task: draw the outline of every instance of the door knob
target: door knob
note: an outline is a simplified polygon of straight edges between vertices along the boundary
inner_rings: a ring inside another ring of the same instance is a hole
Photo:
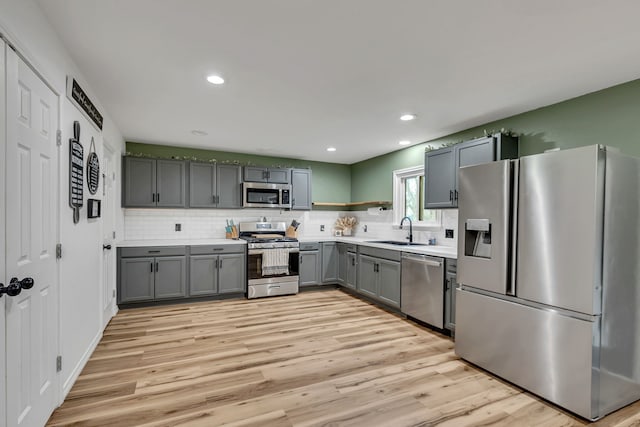
[[[34,280],[32,278],[28,277],[25,278],[19,281],[16,277],[12,277],[10,281],[10,285],[13,284],[17,284],[22,289],[30,289],[32,288],[34,284]]]
[[[5,293],[9,296],[16,296],[21,293],[22,288],[21,287],[19,283],[15,282],[11,282],[6,288],[3,284],[0,284],[0,298]]]
[[[112,248],[111,244],[103,244],[103,250],[111,250]]]

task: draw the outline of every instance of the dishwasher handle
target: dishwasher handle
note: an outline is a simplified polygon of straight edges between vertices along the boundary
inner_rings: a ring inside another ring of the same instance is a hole
[[[403,254],[401,259],[404,259],[419,262],[428,266],[433,267],[442,267],[442,261],[440,258],[436,258],[422,255],[412,254]]]

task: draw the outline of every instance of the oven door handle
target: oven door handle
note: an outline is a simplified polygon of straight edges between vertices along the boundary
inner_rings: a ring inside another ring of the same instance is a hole
[[[248,255],[260,255],[264,253],[264,249],[252,249],[248,251]],[[299,253],[299,249],[297,248],[272,248],[275,249],[285,249],[290,253]],[[269,250],[271,249],[267,249],[265,250]]]

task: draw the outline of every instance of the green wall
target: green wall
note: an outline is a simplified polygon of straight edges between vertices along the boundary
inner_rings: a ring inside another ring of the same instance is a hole
[[[351,201],[376,200],[392,200],[392,171],[423,164],[425,145],[438,145],[442,143],[457,142],[482,136],[485,129],[489,131],[505,128],[520,134],[520,155],[526,155],[540,153],[547,149],[559,147],[563,149],[595,144],[602,144],[617,147],[624,153],[640,157],[640,79],[631,82],[531,111],[479,126],[441,138],[353,164],[351,171]]]
[[[622,152],[640,157],[640,79],[631,82],[486,124],[350,165],[346,165],[235,153],[128,142],[126,151],[160,157],[185,156],[206,160],[214,158],[220,162],[227,161],[266,166],[288,166],[300,168],[311,168],[313,172],[313,201],[328,202],[351,202],[381,200],[392,201],[392,171],[423,164],[425,147],[462,141],[482,136],[484,131],[497,131],[504,127],[520,135],[520,155],[537,154],[547,149],[558,147],[562,149],[594,144],[603,144],[618,147]]]
[[[163,158],[169,158],[179,156],[179,158],[195,157],[199,160],[206,160],[215,159],[219,162],[232,162],[236,161],[243,165],[249,164],[269,167],[276,166],[302,168],[310,168],[312,172],[312,195],[313,201],[349,202],[351,198],[351,167],[348,165],[301,160],[286,158],[272,157],[198,149],[160,145],[126,142],[126,151],[133,154],[141,154]]]

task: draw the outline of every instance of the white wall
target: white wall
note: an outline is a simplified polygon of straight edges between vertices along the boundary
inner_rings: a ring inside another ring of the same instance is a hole
[[[60,352],[63,358],[62,383],[64,388],[62,398],[67,393],[102,334],[101,321],[102,312],[100,304],[101,293],[102,243],[102,220],[88,221],[86,217],[86,201],[89,192],[85,190],[85,206],[81,212],[80,224],[73,224],[71,210],[68,206],[68,143],[73,134],[72,127],[74,119],[81,123],[81,142],[85,149],[85,161],[88,153],[91,137],[95,138],[97,152],[101,157],[104,137],[120,152],[124,152],[124,139],[83,78],[67,52],[33,0],[0,0],[0,30],[27,60],[61,96],[60,123],[63,144],[59,152],[60,177],[59,240],[63,245],[63,256],[59,263],[60,327]],[[66,75],[72,75],[78,80],[105,118],[103,131],[99,133],[65,96]],[[115,222],[121,226],[119,235],[122,235],[123,219],[119,218]],[[100,193],[91,198],[102,198]]]

